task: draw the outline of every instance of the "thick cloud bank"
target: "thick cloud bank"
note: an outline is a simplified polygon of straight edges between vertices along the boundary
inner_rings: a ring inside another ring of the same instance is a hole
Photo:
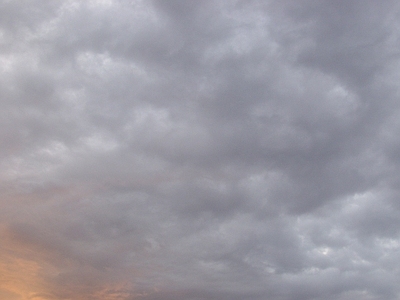
[[[161,0],[61,0],[0,0],[0,298],[10,300],[95,300],[305,300],[400,299],[400,6],[398,1],[320,0],[233,1]]]

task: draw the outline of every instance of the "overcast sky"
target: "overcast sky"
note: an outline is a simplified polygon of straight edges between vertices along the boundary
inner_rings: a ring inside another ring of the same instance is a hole
[[[387,0],[153,0],[0,0],[0,300],[325,300],[393,300],[400,296],[400,2]]]

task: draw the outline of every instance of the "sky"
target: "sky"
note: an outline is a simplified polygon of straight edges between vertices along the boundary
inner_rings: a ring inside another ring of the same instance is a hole
[[[400,299],[400,2],[392,0],[85,0],[0,0],[0,299],[18,300],[384,300]]]

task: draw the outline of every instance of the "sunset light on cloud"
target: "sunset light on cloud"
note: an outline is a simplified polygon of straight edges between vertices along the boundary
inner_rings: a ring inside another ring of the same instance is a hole
[[[393,0],[245,0],[59,0],[0,0],[0,300],[382,300],[400,299],[400,55],[400,4]]]

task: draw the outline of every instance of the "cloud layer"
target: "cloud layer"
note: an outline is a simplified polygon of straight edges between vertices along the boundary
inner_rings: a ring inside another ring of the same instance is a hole
[[[400,189],[400,116],[399,91],[400,7],[397,1],[286,1],[104,0],[23,1],[0,1],[0,126],[0,298],[15,300],[95,299],[108,300],[212,300],[398,299],[400,295]]]

